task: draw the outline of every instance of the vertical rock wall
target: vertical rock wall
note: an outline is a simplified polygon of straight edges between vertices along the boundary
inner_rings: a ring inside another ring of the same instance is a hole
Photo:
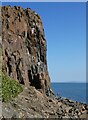
[[[5,6],[3,7],[2,8],[2,40],[3,66],[3,72],[16,80],[20,82],[18,83],[24,84],[27,86],[29,86],[29,84],[33,86],[35,86],[36,89],[40,89],[47,94],[49,93],[50,80],[47,68],[46,51],[46,42],[44,34],[44,30],[42,24],[42,22],[38,14],[35,13],[35,12],[28,8],[29,9],[24,9],[20,7],[14,6],[15,7]]]

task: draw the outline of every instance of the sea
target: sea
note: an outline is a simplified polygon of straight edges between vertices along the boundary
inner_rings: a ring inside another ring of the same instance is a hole
[[[71,100],[79,102],[88,104],[88,98],[87,94],[88,86],[87,88],[88,84],[88,83],[51,83],[51,87],[54,93],[57,97],[59,96],[60,97],[67,98]]]

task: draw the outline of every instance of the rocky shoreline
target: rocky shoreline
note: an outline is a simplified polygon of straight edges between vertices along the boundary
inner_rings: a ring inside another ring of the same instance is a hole
[[[13,98],[7,102],[2,102],[2,117],[1,119],[5,120],[8,118],[17,120],[18,118],[23,119],[31,118],[35,118],[40,119],[38,118],[43,118],[47,119],[54,118],[60,119],[65,118],[73,119],[74,118],[81,119],[85,118],[86,120],[88,117],[88,105],[77,102],[72,101],[68,99],[59,98],[55,97],[52,93],[50,89],[50,79],[48,71],[47,61],[46,57],[47,57],[46,53],[47,49],[46,40],[45,38],[43,26],[40,16],[29,8],[25,9],[22,8],[18,6],[10,7],[12,6],[3,6],[1,10],[2,12],[2,36],[0,35],[2,38],[2,43],[0,43],[0,47],[2,50],[2,56],[3,60],[2,65],[2,69],[3,73],[11,78],[12,78],[22,85],[24,89],[23,90],[17,97]]]
[[[31,118],[61,118],[61,119],[64,118],[75,119],[73,118],[82,119],[87,119],[88,117],[88,105],[86,104],[81,103],[72,101],[73,100],[66,99],[66,98],[64,99],[60,97],[61,98],[56,98],[55,96],[49,97],[48,97],[40,92],[40,91],[37,90],[33,87],[31,86],[28,88],[25,87],[23,92],[22,93],[17,96],[19,97],[14,98],[10,101],[6,103],[3,103],[2,106],[2,112],[3,118],[24,118],[22,119]]]

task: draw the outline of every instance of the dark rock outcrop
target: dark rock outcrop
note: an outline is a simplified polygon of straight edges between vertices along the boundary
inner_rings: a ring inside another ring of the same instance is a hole
[[[14,6],[15,7],[5,6],[3,7],[2,8],[2,43],[3,65],[3,72],[16,80],[20,83],[26,85],[24,86],[29,86],[29,84],[33,86],[35,86],[36,89],[40,89],[41,90],[48,95],[49,95],[50,84],[50,80],[47,68],[46,51],[46,42],[44,34],[44,30],[43,27],[42,22],[38,14],[35,13],[35,12],[28,8],[29,9],[24,9],[20,7]]]

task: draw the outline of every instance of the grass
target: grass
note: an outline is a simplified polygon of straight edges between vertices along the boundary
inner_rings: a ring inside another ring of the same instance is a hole
[[[19,93],[23,91],[23,87],[16,81],[8,76],[3,74],[2,72],[0,75],[0,81],[2,78],[2,101],[4,102],[8,101],[13,98],[17,96]]]

